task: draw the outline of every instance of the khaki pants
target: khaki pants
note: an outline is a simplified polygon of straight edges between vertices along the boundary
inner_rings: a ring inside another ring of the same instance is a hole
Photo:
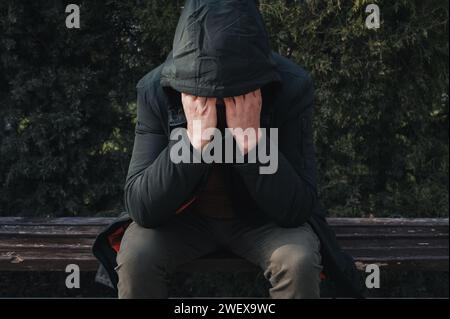
[[[118,289],[120,298],[168,298],[167,286],[170,274],[183,264],[205,255],[223,247],[261,267],[265,277],[270,283],[272,287],[269,292],[272,298],[320,298],[320,273],[322,269],[320,251],[320,241],[308,224],[295,228],[281,228],[272,223],[261,226],[252,226],[237,219],[223,220],[190,213],[180,215],[175,216],[165,225],[155,229],[146,229],[133,222],[125,232],[117,258],[118,265],[116,269],[119,278]]]

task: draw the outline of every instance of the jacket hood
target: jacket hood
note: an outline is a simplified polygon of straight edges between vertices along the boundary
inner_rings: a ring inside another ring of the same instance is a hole
[[[273,82],[279,82],[280,80],[269,44],[266,28],[254,0],[187,0],[178,23],[173,43],[173,49],[164,64],[161,75],[161,86],[170,87],[177,91],[199,96],[219,98],[242,95],[255,90]]]

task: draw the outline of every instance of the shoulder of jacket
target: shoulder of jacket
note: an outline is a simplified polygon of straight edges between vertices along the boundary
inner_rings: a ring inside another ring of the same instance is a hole
[[[314,88],[311,75],[303,68],[291,60],[278,54],[274,53],[274,57],[281,80],[281,85],[277,95],[278,99],[277,109],[281,119],[287,120],[291,118],[296,117],[299,113],[304,111],[309,104],[310,106],[314,99]]]
[[[137,91],[139,95],[143,96],[146,102],[150,101],[157,102],[161,102],[163,98],[163,89],[160,83],[161,69],[162,71],[163,63],[157,67],[149,72],[139,80],[136,86]]]
[[[163,64],[162,64],[157,67],[153,69],[142,77],[138,82],[136,86],[137,89],[140,90],[146,89],[150,89],[156,85],[160,85],[159,83],[160,79],[160,75],[162,70]]]
[[[282,56],[276,53],[273,53],[279,74],[286,92],[284,93],[288,93],[296,95],[299,91],[303,91],[313,85],[313,81],[310,73],[290,59]]]

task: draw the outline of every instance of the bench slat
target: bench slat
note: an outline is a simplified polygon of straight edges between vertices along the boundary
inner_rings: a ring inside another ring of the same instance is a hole
[[[19,254],[12,254],[8,255],[0,254],[0,268],[4,271],[64,271],[67,265],[72,264],[77,264],[82,271],[95,271],[99,265],[97,261],[90,253],[80,253],[75,256],[70,253],[60,253],[57,255],[44,255],[39,252],[29,252],[25,255]],[[423,256],[397,257],[393,256],[381,257],[359,257],[355,258],[356,264],[361,270],[366,264],[377,264],[381,267],[398,268],[411,268],[424,269],[434,271],[448,271],[449,263],[448,257],[444,256],[432,256]],[[245,260],[234,257],[205,257],[180,267],[177,271],[196,272],[213,272],[220,271],[224,272],[237,271],[251,271],[258,270],[258,267]]]
[[[424,249],[424,250],[435,247],[448,247],[448,238],[429,238],[424,240],[423,238],[417,238],[415,239],[397,239],[393,240],[389,239],[376,239],[360,240],[356,241],[347,239],[340,240],[341,247],[348,249],[365,249],[371,248],[382,249],[411,247],[412,248]],[[0,241],[0,249],[21,249],[47,247],[61,247],[59,248],[74,246],[83,246],[89,248],[92,246],[93,240],[92,238],[81,238],[74,241],[73,238],[50,238],[41,237],[37,238],[5,238]]]
[[[349,227],[361,225],[365,227],[374,226],[388,226],[392,225],[401,226],[449,226],[449,218],[327,218],[328,223],[333,226],[342,226]],[[0,225],[43,225],[66,226],[105,226],[112,222],[116,218],[106,217],[62,217],[52,218],[20,217],[0,217]]]
[[[444,237],[448,236],[448,226],[439,226],[427,227],[423,226],[399,227],[386,227],[382,226],[376,227],[343,227],[339,226],[333,228],[338,237],[344,238],[345,237],[351,238],[358,237],[387,237],[391,238],[408,237]],[[95,237],[104,228],[100,226],[61,226],[49,225],[45,226],[41,225],[0,225],[0,237],[9,237],[13,236],[20,237],[27,237],[46,236],[50,237],[59,236],[80,236]]]

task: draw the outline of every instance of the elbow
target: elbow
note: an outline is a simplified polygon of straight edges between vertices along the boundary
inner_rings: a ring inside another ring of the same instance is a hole
[[[276,222],[280,227],[289,228],[293,228],[301,226],[308,222],[318,207],[318,198],[317,193],[313,190],[309,190],[307,194],[296,199],[292,204],[285,208],[285,211],[277,215],[283,218],[279,218]]]
[[[161,226],[168,220],[165,218],[163,218],[163,214],[157,214],[155,209],[147,209],[142,202],[136,202],[131,204],[125,205],[125,207],[131,219],[135,222],[140,226],[144,228],[156,228]]]
[[[138,190],[132,187],[132,183],[128,183],[125,187],[125,193],[124,200],[125,208],[129,215],[132,220],[140,226],[146,228],[155,228],[160,226],[164,224],[167,219],[162,217],[168,215],[161,212],[161,207],[150,200],[145,200]]]
[[[297,214],[294,214],[294,221],[293,221],[296,226],[300,226],[303,225],[309,221],[311,217],[317,210],[319,203],[317,194],[314,190],[310,190],[309,195],[303,200],[301,205],[300,206],[297,210]]]
[[[152,215],[143,213],[144,212],[133,212],[133,210],[130,210],[129,213],[131,218],[135,223],[144,228],[156,228],[162,225],[163,223],[157,219],[152,217]]]

